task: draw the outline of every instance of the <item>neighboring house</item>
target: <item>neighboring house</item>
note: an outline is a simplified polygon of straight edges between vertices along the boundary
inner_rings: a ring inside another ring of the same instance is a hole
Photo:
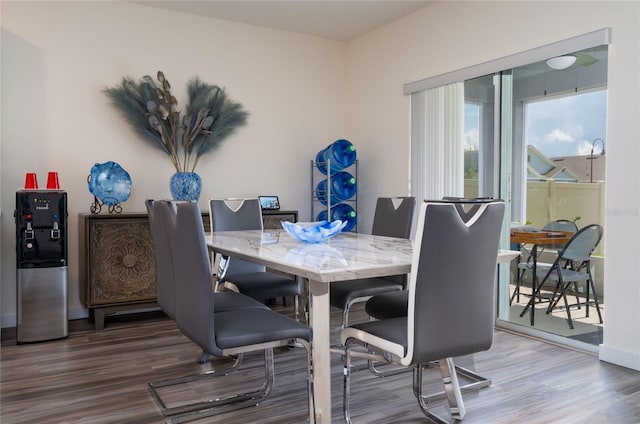
[[[527,145],[527,180],[542,181],[551,180],[571,182],[581,182],[585,180],[573,171],[575,169],[568,167],[568,163],[564,163],[565,158],[558,158],[550,159],[545,156],[537,149],[531,145]],[[590,179],[587,174],[586,180]]]
[[[605,181],[606,163],[606,155],[597,154],[599,155],[589,155],[577,156],[559,157],[549,158],[557,167],[563,167],[570,170],[582,182],[594,182]],[[591,179],[591,173],[593,173],[593,179]],[[591,167],[591,162],[593,162],[593,167]]]

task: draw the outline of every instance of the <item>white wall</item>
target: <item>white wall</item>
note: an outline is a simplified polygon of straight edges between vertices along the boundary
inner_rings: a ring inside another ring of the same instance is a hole
[[[186,81],[197,75],[207,82],[224,86],[233,99],[242,103],[250,113],[248,124],[224,143],[221,148],[200,160],[197,170],[204,180],[200,204],[204,209],[208,198],[255,196],[262,194],[278,194],[284,209],[300,210],[300,219],[308,219],[310,204],[310,161],[317,151],[339,138],[347,137],[344,98],[346,79],[343,43],[253,26],[203,18],[120,2],[2,2],[2,148],[1,155],[2,263],[1,306],[2,326],[15,326],[15,226],[13,220],[15,190],[23,186],[25,172],[37,172],[41,188],[46,184],[47,171],[58,171],[61,185],[69,194],[69,291],[71,317],[87,316],[79,301],[78,236],[78,213],[87,213],[93,199],[87,188],[87,176],[94,163],[114,160],[130,173],[133,183],[131,198],[123,204],[124,212],[144,212],[144,198],[170,198],[169,179],[174,170],[167,156],[139,139],[101,91],[104,87],[116,85],[123,76],[142,77],[163,69],[180,104],[184,105]]]
[[[403,84],[492,60],[605,27],[611,27],[613,43],[609,49],[608,102],[606,232],[605,296],[607,300],[603,343],[599,358],[640,370],[640,279],[631,267],[640,260],[638,215],[640,202],[639,101],[640,2],[457,2],[445,1],[435,3],[415,13],[351,42],[348,49],[349,131],[356,140],[367,140],[367,151],[360,156],[361,162],[379,165],[362,168],[361,177],[371,189],[364,191],[364,202],[383,194],[406,193],[409,169],[409,99],[401,93]]]
[[[131,199],[124,206],[126,211],[142,211],[145,197],[169,197],[168,180],[173,171],[166,157],[139,141],[100,92],[103,86],[116,84],[123,75],[139,76],[163,69],[178,94],[189,78],[197,74],[206,81],[225,85],[233,98],[242,102],[252,114],[248,125],[198,167],[204,181],[203,198],[279,193],[286,209],[299,209],[304,220],[309,210],[309,161],[320,148],[339,137],[350,138],[358,147],[360,224],[370,229],[371,213],[376,196],[408,194],[409,162],[409,97],[402,95],[402,84],[491,60],[604,27],[612,27],[613,43],[609,52],[609,91],[607,149],[606,252],[607,309],[601,358],[640,370],[640,283],[627,268],[640,260],[638,215],[640,191],[638,106],[639,88],[640,2],[439,2],[349,43],[347,47],[339,43],[251,26],[188,16],[125,3],[63,2],[2,2],[2,128],[1,175],[2,241],[2,316],[5,321],[15,314],[15,262],[13,226],[14,191],[23,184],[24,172],[37,171],[42,181],[49,170],[59,170],[62,186],[69,191],[71,212],[70,279],[72,307],[77,308],[77,213],[87,212],[92,198],[86,188],[86,176],[93,163],[114,159],[131,173],[134,185]],[[278,172],[263,171],[266,162]]]

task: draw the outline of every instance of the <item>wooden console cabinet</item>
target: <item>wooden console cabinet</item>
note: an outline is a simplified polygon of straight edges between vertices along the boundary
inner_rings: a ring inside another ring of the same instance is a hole
[[[84,306],[88,308],[93,319],[97,330],[103,329],[105,315],[125,310],[143,309],[156,306],[156,278],[155,255],[146,213],[128,213],[124,214],[79,214],[79,241],[81,278],[80,291],[80,299]],[[297,221],[297,211],[263,211],[264,229],[279,228],[281,220]],[[210,230],[209,213],[203,213],[203,221],[206,231]]]

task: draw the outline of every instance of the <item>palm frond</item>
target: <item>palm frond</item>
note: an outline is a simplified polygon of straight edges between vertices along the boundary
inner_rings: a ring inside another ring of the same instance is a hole
[[[232,134],[240,127],[245,125],[249,114],[243,110],[242,104],[231,100],[224,89],[216,85],[210,85],[202,82],[197,76],[188,83],[189,102],[186,109],[187,114],[191,115],[197,110],[208,110],[208,116],[213,119],[206,131],[201,132],[190,147],[189,153],[195,152],[194,168],[202,155],[217,149],[226,138]]]
[[[147,98],[141,84],[136,83],[133,79],[124,77],[119,86],[104,89],[104,91],[111,100],[116,108],[139,136],[144,140],[148,142],[155,147],[160,149],[168,153],[166,146],[162,143],[158,133],[152,128],[147,115]]]
[[[126,76],[119,85],[104,90],[114,105],[141,138],[163,151],[169,156],[177,171],[193,171],[202,155],[215,149],[238,128],[246,124],[248,112],[244,111],[241,104],[229,99],[224,89],[217,86],[208,84],[195,77],[187,83],[188,102],[183,117],[177,107],[176,98],[170,93],[171,85],[162,72],[158,71],[157,76],[158,84],[149,75],[143,76],[138,82]]]

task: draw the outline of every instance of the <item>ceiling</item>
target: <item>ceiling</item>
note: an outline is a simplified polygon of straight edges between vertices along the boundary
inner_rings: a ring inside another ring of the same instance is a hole
[[[223,1],[213,0],[203,1],[181,0],[142,0],[129,2],[143,5],[190,14],[268,27],[288,31],[307,34],[340,41],[348,41],[420,9],[434,2],[431,0],[322,0],[291,0],[287,1],[273,0],[227,0]]]

